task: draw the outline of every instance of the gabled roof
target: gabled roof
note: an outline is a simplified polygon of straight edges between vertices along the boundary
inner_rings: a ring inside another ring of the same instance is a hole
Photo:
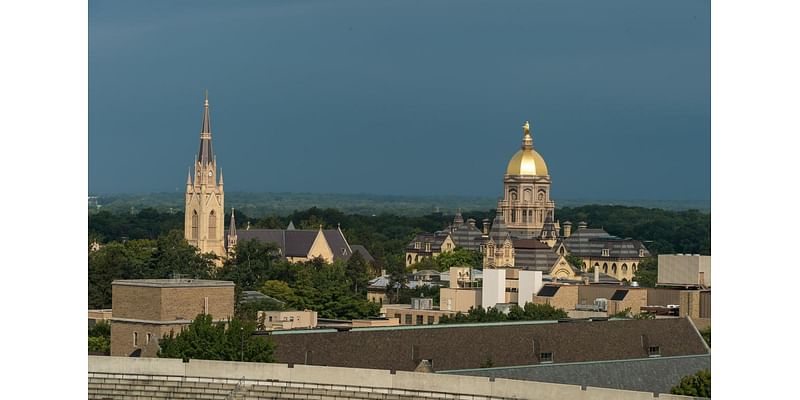
[[[423,233],[417,234],[413,240],[406,246],[406,250],[411,251],[426,252],[425,245],[429,243],[431,248],[430,252],[437,252],[441,250],[441,246],[448,236],[451,236],[446,232],[438,232],[434,233]],[[417,248],[415,244],[419,242],[421,247]]]
[[[284,257],[306,257],[308,254],[318,234],[319,230],[301,230],[263,229],[237,230],[237,238],[240,243],[245,240],[249,240],[254,239],[262,242],[273,243],[277,245],[281,250]],[[352,255],[352,251],[346,240],[339,229],[322,229],[324,237],[332,252],[334,261],[339,260],[347,260]],[[368,254],[361,253],[366,258]]]
[[[350,247],[353,253],[357,251],[359,252],[366,262],[371,263],[372,263],[376,260],[374,258],[364,246],[360,245],[351,245]]]
[[[577,230],[569,237],[562,241],[570,253],[579,257],[587,257],[598,258],[602,257],[615,258],[640,258],[639,250],[643,248],[645,257],[651,255],[641,241],[632,239],[624,239],[608,234],[604,229],[583,228]],[[609,256],[602,256],[603,249],[609,249]]]

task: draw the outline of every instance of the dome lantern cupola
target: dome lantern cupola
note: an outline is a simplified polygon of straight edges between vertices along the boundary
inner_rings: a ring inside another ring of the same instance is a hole
[[[548,176],[548,171],[544,160],[540,154],[533,149],[533,139],[530,130],[530,125],[527,120],[523,126],[523,137],[521,149],[515,154],[509,162],[506,173],[508,175]]]

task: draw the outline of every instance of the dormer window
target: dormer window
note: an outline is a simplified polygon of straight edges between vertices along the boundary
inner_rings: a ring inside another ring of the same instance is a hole
[[[419,249],[420,248],[421,244],[420,242],[415,242],[415,249]]]
[[[426,243],[425,246],[425,250],[426,252],[430,252],[431,246],[430,248],[430,243]]]
[[[658,346],[649,346],[648,349],[648,356],[651,357],[660,357],[660,347]]]
[[[639,249],[639,257],[643,257],[645,256],[644,253],[644,249]]]
[[[602,256],[607,257],[609,256],[609,249],[605,248],[603,249],[602,250]]]

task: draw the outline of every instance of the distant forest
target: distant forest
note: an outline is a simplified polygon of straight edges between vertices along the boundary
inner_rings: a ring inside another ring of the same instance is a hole
[[[453,213],[430,213],[418,216],[403,216],[391,213],[369,214],[346,213],[332,208],[323,209],[314,207],[301,211],[294,211],[285,216],[273,215],[262,217],[252,217],[236,208],[237,229],[256,228],[285,228],[291,220],[298,229],[317,229],[320,224],[330,228],[340,225],[350,243],[364,245],[375,258],[379,266],[394,266],[403,264],[404,247],[418,232],[430,232],[446,228],[453,220]],[[568,220],[575,225],[582,220],[595,228],[603,228],[612,235],[642,240],[653,254],[666,253],[684,253],[711,254],[710,214],[695,210],[675,211],[652,208],[621,206],[586,205],[575,207],[563,207],[556,210],[556,219],[563,223]],[[89,240],[105,243],[139,239],[156,239],[172,230],[184,231],[184,211],[160,211],[154,208],[146,208],[133,213],[125,212],[96,211],[89,214]],[[485,211],[463,211],[464,219],[476,218],[479,228],[484,218],[493,219],[495,210]],[[226,214],[225,225],[227,230],[230,215]]]
[[[465,211],[476,210],[489,210],[496,207],[497,198],[491,197],[461,196],[413,196],[354,194],[284,193],[263,193],[230,192],[226,194],[226,204],[254,217],[266,217],[274,215],[285,217],[299,210],[305,210],[315,207],[324,209],[335,208],[347,214],[372,215],[389,214],[409,216],[423,216],[437,212],[452,214],[458,207]],[[90,213],[106,210],[113,212],[128,212],[136,213],[147,208],[153,208],[162,212],[175,212],[183,209],[183,192],[170,193],[142,194],[114,194],[93,196],[88,204]],[[592,204],[629,206],[678,211],[695,209],[706,213],[710,213],[710,201],[638,200],[556,199],[556,204],[562,207],[575,207]]]

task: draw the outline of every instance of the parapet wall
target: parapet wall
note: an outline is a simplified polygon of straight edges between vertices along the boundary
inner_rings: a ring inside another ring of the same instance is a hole
[[[244,398],[265,398],[271,388],[293,388],[286,398],[364,398],[387,399],[417,398],[484,399],[538,399],[542,400],[581,399],[591,399],[648,400],[657,396],[650,393],[527,381],[411,372],[317,366],[196,360],[185,363],[178,359],[132,358],[122,357],[89,356],[89,375],[90,397],[94,388],[113,386],[102,398],[120,398],[134,394],[124,392],[134,387],[141,388],[146,384],[131,385],[131,379],[137,379],[151,386],[168,381],[197,382],[195,393],[200,393],[212,382],[236,383]],[[656,398],[671,400],[686,399],[690,397],[661,394]],[[117,385],[105,385],[107,381],[117,382]],[[299,391],[295,388],[306,390],[306,395]],[[276,398],[274,392],[267,397]],[[220,389],[211,389],[218,393]]]

